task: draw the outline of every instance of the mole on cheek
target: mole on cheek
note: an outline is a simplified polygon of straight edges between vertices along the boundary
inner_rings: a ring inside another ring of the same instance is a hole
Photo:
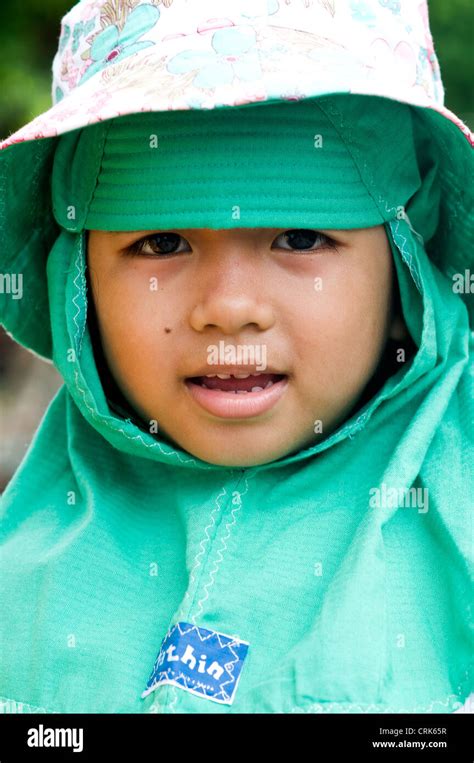
[[[170,333],[171,331],[171,329],[166,327],[165,327],[165,329],[164,329],[166,333]]]

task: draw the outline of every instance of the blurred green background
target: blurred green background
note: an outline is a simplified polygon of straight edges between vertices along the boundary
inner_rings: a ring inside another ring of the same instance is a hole
[[[51,106],[51,72],[52,60],[57,48],[61,18],[75,3],[71,0],[9,0],[1,0],[0,46],[3,52],[0,67],[0,138],[4,138]],[[429,0],[429,9],[431,28],[445,89],[445,104],[473,129],[474,125],[474,58],[473,49],[474,21],[473,0]],[[411,3],[418,0],[404,0]]]

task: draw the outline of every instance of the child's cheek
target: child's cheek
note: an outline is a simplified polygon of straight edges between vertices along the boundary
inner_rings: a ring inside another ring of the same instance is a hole
[[[320,291],[316,293],[314,299],[307,299],[300,305],[298,319],[294,325],[295,336],[302,335],[302,341],[294,343],[298,348],[298,367],[300,371],[300,379],[308,396],[314,393],[332,409],[357,396],[374,373],[384,348],[388,330],[390,285],[389,270],[382,265],[379,269],[361,268],[359,259],[359,266],[342,268],[337,274],[327,273]]]
[[[119,263],[100,274],[97,292],[100,303],[100,311],[108,321],[109,317],[114,323],[124,329],[133,324],[135,332],[145,328],[156,321],[160,314],[165,295],[163,280],[158,273],[158,268],[151,262],[145,262],[140,259],[136,263],[128,260],[123,263]]]
[[[170,341],[174,341],[174,333],[164,330],[175,324],[175,317],[173,306],[169,304],[159,278],[154,274],[152,268],[145,270],[140,267],[130,266],[126,269],[115,268],[95,279],[93,283],[94,297],[100,332],[105,354],[110,367],[119,382],[124,382],[129,386],[134,384],[137,379],[149,377],[153,378],[170,354]]]

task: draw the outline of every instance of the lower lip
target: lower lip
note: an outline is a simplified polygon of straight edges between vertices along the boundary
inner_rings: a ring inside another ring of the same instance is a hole
[[[185,385],[196,402],[207,411],[222,418],[244,418],[257,416],[271,409],[282,397],[288,385],[288,377],[286,376],[268,388],[258,392],[250,392],[242,394],[209,389],[185,380]]]

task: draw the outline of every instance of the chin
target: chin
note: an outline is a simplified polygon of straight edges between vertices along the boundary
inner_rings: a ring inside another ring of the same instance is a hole
[[[282,451],[281,444],[273,449],[263,448],[259,451],[255,448],[249,452],[249,448],[244,445],[236,448],[234,439],[233,447],[231,446],[228,451],[221,447],[193,448],[182,447],[195,457],[201,460],[214,465],[230,468],[247,468],[266,464],[288,455],[288,451]]]

